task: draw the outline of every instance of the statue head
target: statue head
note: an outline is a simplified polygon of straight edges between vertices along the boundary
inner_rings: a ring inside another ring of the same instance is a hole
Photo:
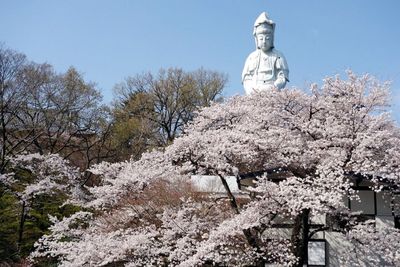
[[[266,52],[273,48],[275,46],[273,45],[274,37],[275,23],[270,19],[269,19],[267,14],[264,12],[259,15],[254,24],[253,32],[253,36],[254,34],[257,49],[260,49]]]

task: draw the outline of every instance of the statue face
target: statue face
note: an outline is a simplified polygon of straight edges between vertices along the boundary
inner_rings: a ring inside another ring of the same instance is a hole
[[[268,52],[273,46],[273,29],[271,25],[267,24],[263,24],[259,26],[258,26],[256,30],[256,34],[257,46],[258,48],[265,52]]]

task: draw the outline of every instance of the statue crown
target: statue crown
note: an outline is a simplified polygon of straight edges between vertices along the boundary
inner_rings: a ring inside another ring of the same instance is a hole
[[[270,25],[274,27],[275,25],[275,24],[268,16],[266,12],[262,12],[256,20],[254,24],[254,28],[255,28],[262,24],[266,24],[265,23]]]

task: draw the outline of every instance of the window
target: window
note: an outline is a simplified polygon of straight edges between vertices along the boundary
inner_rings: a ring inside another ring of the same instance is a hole
[[[326,241],[324,240],[310,240],[308,243],[308,259],[307,266],[314,267],[319,267],[326,266]]]

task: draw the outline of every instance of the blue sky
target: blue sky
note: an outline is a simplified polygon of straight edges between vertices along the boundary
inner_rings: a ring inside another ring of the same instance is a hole
[[[159,68],[180,67],[189,71],[201,67],[229,74],[229,83],[223,95],[245,94],[240,79],[245,58],[255,48],[252,32],[253,23],[261,12],[266,11],[276,23],[275,47],[285,55],[290,69],[290,86],[306,88],[312,82],[320,83],[324,77],[336,74],[344,75],[344,71],[349,68],[359,74],[367,72],[382,80],[392,80],[393,114],[400,122],[400,15],[400,1],[394,0],[373,1],[359,0],[307,0],[302,1],[278,0],[273,1],[215,0],[80,0],[59,1],[55,0],[0,0],[1,13],[0,20],[0,41],[7,46],[25,54],[35,62],[52,64],[58,72],[62,72],[73,66],[83,73],[86,80],[97,82],[97,87],[103,94],[106,102],[112,101],[112,87],[128,76],[147,71],[157,72]]]

